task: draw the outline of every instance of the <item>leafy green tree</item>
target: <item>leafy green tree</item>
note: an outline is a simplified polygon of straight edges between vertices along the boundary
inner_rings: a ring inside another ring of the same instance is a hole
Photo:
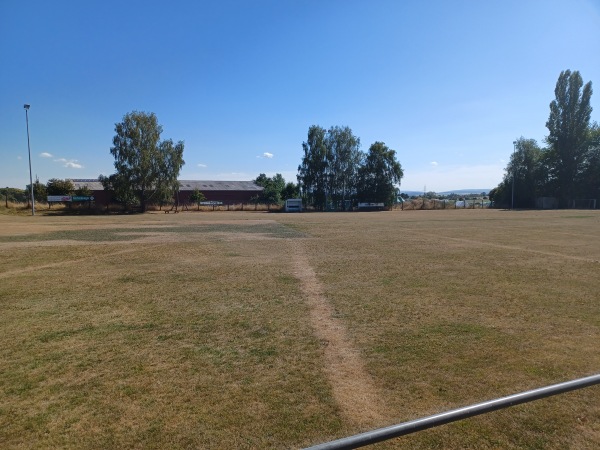
[[[403,171],[400,164],[396,159],[396,152],[390,149],[382,142],[376,142],[370,147],[363,166],[359,169],[358,194],[359,200],[369,202],[383,203],[388,207],[395,203],[397,190],[395,185],[400,184],[403,175]]]
[[[47,195],[70,195],[76,190],[71,180],[65,179],[59,179],[53,178],[48,181],[46,185]]]
[[[287,182],[289,183],[286,183],[284,188],[282,191],[281,198],[284,200],[295,198],[298,198],[300,194],[298,185],[292,182]]]
[[[206,198],[204,194],[197,188],[196,187],[190,196],[190,199],[192,202],[197,204],[198,210],[199,210],[201,202],[207,201],[206,200]]]
[[[534,207],[537,196],[559,197],[561,207],[567,206],[569,200],[579,198],[600,198],[600,132],[596,123],[590,126],[591,110],[590,102],[592,90],[591,81],[584,85],[579,71],[561,71],[555,89],[555,98],[550,104],[550,114],[546,125],[550,133],[546,138],[547,148],[540,148],[535,141],[521,137],[516,143],[517,150],[511,158],[502,182],[490,195],[496,206],[510,206],[512,202],[513,180],[514,174],[514,204],[518,207]]]
[[[85,197],[90,197],[93,195],[93,191],[86,185],[82,185],[84,186],[81,186],[75,190],[75,194],[76,196]]]
[[[184,163],[183,156],[184,143],[180,141],[175,145],[172,140],[159,141],[162,130],[154,113],[149,113],[134,111],[124,116],[122,122],[115,124],[115,130],[116,134],[113,139],[113,147],[109,150],[115,159],[116,176],[102,177],[115,191],[118,197],[129,200],[133,197],[137,198],[143,212],[145,212],[147,204],[150,200],[168,191],[174,192],[178,175]]]
[[[33,184],[33,194],[35,202],[47,202],[47,194],[46,185],[42,184],[36,176],[36,180]],[[28,193],[28,197],[27,201],[30,202],[31,185],[27,185],[26,190]]]
[[[298,172],[297,179],[299,187],[305,202],[313,205],[319,210],[324,210],[326,203],[327,175],[328,162],[327,159],[326,130],[320,126],[314,125],[309,128],[307,140],[302,145],[304,154],[301,163],[298,168]]]
[[[253,182],[263,188],[263,192],[258,198],[258,202],[269,205],[280,204],[282,200],[282,194],[286,185],[283,176],[279,173],[271,178],[262,173]]]
[[[273,188],[278,194],[281,199],[281,194],[285,188],[286,183],[284,178],[283,177],[280,173],[277,173],[271,178],[270,183],[272,184]]]
[[[522,137],[516,141],[515,150],[506,168],[505,179],[508,188],[510,186],[510,204],[512,204],[513,186],[512,182],[514,177],[514,206],[518,208],[534,208],[536,203],[536,198],[542,196],[546,185],[546,171],[543,164],[543,152],[535,140]],[[504,190],[506,196],[508,193],[508,189]],[[504,200],[508,203],[507,199]]]
[[[265,175],[267,174],[261,173],[260,173],[255,180],[253,180],[254,183],[259,186],[264,187],[270,182],[270,178]]]
[[[178,197],[179,185],[178,181],[173,183],[165,184],[160,185],[153,193],[152,200],[154,204],[158,203],[160,211],[163,206],[176,204],[178,207]]]
[[[270,185],[265,187],[261,196],[261,203],[267,204],[270,210],[270,206],[274,204],[281,204],[281,199],[280,192],[276,189],[274,185]]]
[[[111,192],[114,200],[122,204],[126,208],[136,205],[139,205],[139,200],[126,177],[120,173],[116,173],[108,176],[99,175],[98,179],[102,183],[104,190]]]
[[[556,179],[557,192],[563,203],[573,198],[576,192],[576,181],[582,169],[589,140],[591,109],[590,101],[592,93],[592,85],[590,81],[584,85],[580,72],[567,70],[560,73],[555,90],[555,99],[550,104],[550,114],[546,125],[549,131],[546,141],[549,145],[550,157],[550,166],[553,170],[553,175]]]
[[[336,126],[329,129],[326,136],[327,160],[327,196],[336,204],[355,196],[358,179],[358,171],[364,155],[360,150],[360,139],[352,134],[352,130],[348,127],[342,127]]]
[[[257,194],[255,195],[254,195],[249,199],[251,203],[253,203],[255,206],[255,210],[256,210],[258,205],[261,201],[261,196]]]
[[[304,156],[298,170],[298,185],[304,199],[308,203],[322,210],[328,202],[338,206],[342,201],[356,197],[358,170],[364,155],[360,150],[360,139],[354,135],[349,127],[332,127],[327,131],[322,127],[314,125],[309,128],[307,141],[303,143]]]
[[[21,189],[15,188],[11,188],[7,187],[2,189],[2,195],[5,201],[17,203],[23,203],[28,201],[29,191]]]
[[[581,187],[580,194],[582,198],[593,198],[600,199],[600,126],[595,122],[590,128],[587,148],[582,165],[582,170],[577,184]]]

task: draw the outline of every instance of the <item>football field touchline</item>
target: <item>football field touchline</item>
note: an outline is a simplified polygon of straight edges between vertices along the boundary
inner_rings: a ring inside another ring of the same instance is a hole
[[[346,328],[341,320],[336,318],[334,309],[324,295],[322,287],[310,263],[303,247],[303,240],[291,239],[293,269],[295,277],[300,280],[303,293],[310,309],[310,321],[316,335],[324,347],[325,369],[328,378],[336,401],[344,416],[354,424],[366,426],[380,423],[383,417],[379,395],[371,377],[366,371],[359,353],[354,347],[347,334]]]
[[[487,242],[475,239],[451,237],[414,230],[413,233],[424,235],[429,237],[433,237],[439,240],[451,240],[459,242],[466,243],[477,246],[484,246],[506,250],[519,251],[560,258],[588,262],[598,262],[598,260],[592,258],[567,254],[556,252],[546,251],[517,246]]]
[[[38,270],[50,268],[61,267],[66,265],[75,264],[93,259],[99,259],[105,257],[111,257],[116,255],[120,255],[140,250],[140,248],[130,248],[128,249],[121,250],[104,255],[99,255],[95,254],[87,257],[51,263],[35,266],[26,267],[14,270],[7,271],[0,273],[0,279],[7,278],[25,273],[34,272]]]

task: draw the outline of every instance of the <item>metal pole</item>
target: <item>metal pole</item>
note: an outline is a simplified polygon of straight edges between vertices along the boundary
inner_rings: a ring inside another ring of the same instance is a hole
[[[516,164],[515,157],[516,145],[516,141],[513,141],[513,164],[512,185],[512,195],[511,206],[511,210],[514,210],[514,190],[515,180]]]
[[[28,121],[28,110],[31,106],[29,104],[25,104],[24,107],[26,114],[27,136],[28,149],[29,161],[30,183],[31,205],[32,216],[36,215],[35,214],[35,208],[34,191],[32,179],[31,159],[30,144],[29,132]]]
[[[305,450],[328,450],[353,449],[438,426],[516,405],[599,384],[600,384],[600,374],[553,385],[500,398],[461,408],[403,423],[363,433],[310,447]]]

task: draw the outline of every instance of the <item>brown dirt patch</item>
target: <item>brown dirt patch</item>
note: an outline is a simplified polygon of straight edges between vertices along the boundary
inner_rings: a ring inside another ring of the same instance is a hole
[[[379,396],[373,381],[365,369],[359,353],[354,347],[347,334],[346,327],[342,321],[335,317],[335,310],[323,294],[323,289],[310,263],[302,245],[302,240],[292,240],[291,244],[294,275],[301,281],[302,288],[310,309],[310,320],[316,335],[324,345],[325,369],[332,387],[335,398],[343,414],[356,425],[373,425],[380,422],[382,418]]]

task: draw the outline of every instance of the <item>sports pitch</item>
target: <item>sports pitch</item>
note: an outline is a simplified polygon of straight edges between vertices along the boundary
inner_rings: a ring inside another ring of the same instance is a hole
[[[600,211],[443,210],[364,213],[321,213],[289,214],[234,212],[92,216],[0,216],[0,443],[5,448],[298,448],[534,388],[600,373]],[[600,386],[595,386],[429,430],[377,445],[372,448],[495,448],[594,449],[600,447]]]

